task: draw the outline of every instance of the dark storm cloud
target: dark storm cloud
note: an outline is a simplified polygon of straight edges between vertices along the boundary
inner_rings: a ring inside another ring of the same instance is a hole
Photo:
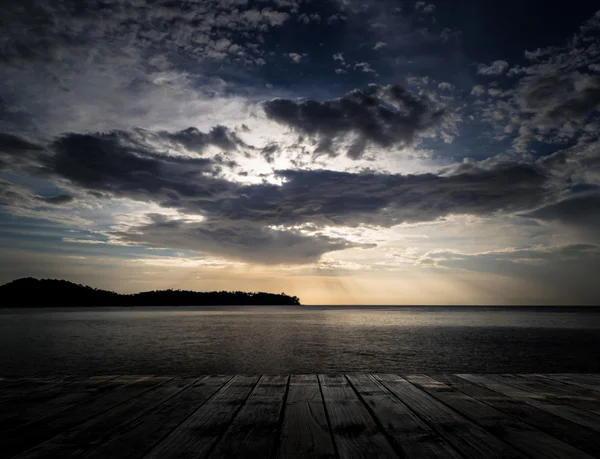
[[[485,216],[531,212],[529,216],[541,219],[568,218],[581,222],[598,201],[588,201],[575,205],[578,192],[588,181],[573,164],[594,165],[598,155],[596,149],[570,149],[532,163],[517,162],[497,159],[463,164],[438,173],[404,175],[363,172],[354,173],[325,170],[289,170],[275,172],[283,183],[279,185],[266,183],[251,185],[231,182],[219,176],[218,169],[223,161],[199,157],[175,156],[165,153],[155,140],[181,138],[181,132],[197,135],[195,130],[170,133],[162,132],[155,134],[144,131],[120,131],[92,134],[68,134],[55,140],[46,151],[39,151],[38,168],[47,176],[69,181],[74,192],[95,193],[95,198],[124,197],[144,202],[150,202],[185,213],[202,215],[206,219],[201,222],[155,220],[150,224],[117,235],[121,240],[142,245],[209,251],[221,256],[263,263],[302,263],[316,260],[322,253],[355,246],[347,242],[313,234],[307,235],[290,228],[298,225],[335,226],[355,226],[369,224],[388,227],[399,224],[425,222],[456,214]],[[44,199],[48,205],[68,203],[69,197],[56,196],[51,198],[33,198],[39,203]],[[562,204],[558,201],[568,195],[569,187],[573,189],[570,203]],[[259,153],[268,156],[276,153],[276,147]]]
[[[572,74],[570,75],[560,75],[533,77],[526,77],[521,80],[518,95],[518,101],[523,110],[537,114],[539,125],[547,124],[551,127],[555,127],[560,123],[571,121],[579,123],[583,121],[592,113],[600,107],[600,76],[585,76]]]
[[[284,99],[276,99],[264,103],[264,109],[267,117],[277,122],[288,126],[302,133],[324,139],[340,139],[354,136],[353,143],[347,151],[348,156],[354,159],[360,158],[368,142],[384,148],[408,146],[416,142],[419,137],[442,125],[446,112],[442,109],[436,108],[425,99],[417,97],[398,85],[381,86],[371,85],[363,90],[355,90],[340,98],[322,101],[309,100],[299,101]]]
[[[529,217],[542,220],[558,222],[569,225],[590,230],[596,234],[600,233],[600,192],[596,186],[594,191],[578,193],[566,199],[547,205],[524,215]]]
[[[202,152],[207,146],[212,145],[226,151],[232,150],[236,149],[238,145],[246,146],[236,134],[224,126],[219,125],[212,128],[208,133],[204,133],[193,127],[173,133],[167,132],[160,132],[159,136],[176,143],[191,151]]]
[[[126,242],[140,245],[201,252],[229,259],[262,264],[304,264],[316,262],[324,253],[360,246],[341,239],[330,238],[325,236],[307,236],[295,231],[281,231],[272,229],[249,222],[210,218],[200,223],[193,223],[167,219],[159,215],[154,217],[152,223],[134,228],[127,232],[114,233],[115,236]]]
[[[9,134],[0,133],[0,151],[4,153],[13,154],[17,154],[21,152],[28,151],[38,151],[44,148],[36,144],[30,142],[17,136]]]
[[[73,196],[66,194],[60,194],[60,195],[44,197],[39,197],[40,201],[42,201],[45,203],[55,205],[59,205],[66,204],[71,202],[75,199]]]
[[[55,154],[44,159],[42,163],[45,172],[65,179],[85,189],[102,192],[109,192],[115,196],[147,201],[168,202],[177,202],[183,197],[192,197],[196,200],[208,199],[218,189],[226,188],[226,184],[210,176],[212,161],[208,159],[170,156],[157,152],[130,133],[119,131],[109,133],[87,134],[68,134],[54,141],[51,147]]]
[[[348,173],[323,170],[319,171],[281,171],[278,175],[284,179],[283,186],[263,185],[245,186],[237,198],[211,202],[206,211],[218,213],[232,220],[249,220],[271,225],[281,224],[290,225],[310,222],[323,225],[347,225],[354,226],[364,223],[387,226],[408,222],[430,221],[453,214],[490,215],[496,213],[507,213],[534,208],[552,197],[554,192],[550,179],[541,169],[528,165],[513,163],[505,163],[488,170],[476,168],[468,172],[447,176],[431,174],[405,175],[391,174]]]
[[[30,162],[32,159],[36,158],[43,149],[42,146],[32,143],[20,137],[13,135],[0,133],[0,170],[22,166]]]
[[[594,125],[588,124],[596,120],[600,110],[600,76],[583,73],[579,71],[565,72],[559,67],[550,66],[532,69],[537,73],[521,78],[515,88],[507,92],[508,99],[501,98],[490,103],[484,110],[484,118],[491,122],[501,135],[515,134],[514,144],[517,151],[524,152],[531,148],[532,142],[543,142],[549,144],[558,144],[579,139],[582,135],[591,134],[590,130],[595,130]],[[475,86],[472,93],[480,95],[485,94],[483,86]],[[493,93],[502,94],[502,91],[492,89]]]
[[[111,133],[87,134],[69,134],[54,141],[51,148],[55,153],[40,160],[44,173],[66,180],[85,190],[156,203],[166,206],[219,219],[251,222],[265,226],[310,223],[353,226],[365,223],[388,226],[406,222],[430,221],[453,214],[487,215],[531,210],[552,202],[558,187],[567,185],[567,177],[558,179],[545,168],[538,165],[513,162],[493,162],[465,165],[442,174],[416,174],[412,175],[338,172],[327,170],[288,170],[275,173],[283,180],[283,185],[267,184],[247,185],[231,182],[219,177],[214,168],[220,162],[204,158],[172,156],[157,151],[134,133],[116,131]],[[564,180],[564,185],[557,185],[557,180]],[[262,154],[275,154],[270,150]]]

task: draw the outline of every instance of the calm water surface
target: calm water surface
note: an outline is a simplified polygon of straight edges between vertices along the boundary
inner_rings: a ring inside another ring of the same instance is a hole
[[[96,374],[147,374],[369,372],[600,372],[600,311],[539,308],[403,308],[229,307],[225,308],[138,308],[52,309],[0,309],[0,375],[24,375],[57,373]]]

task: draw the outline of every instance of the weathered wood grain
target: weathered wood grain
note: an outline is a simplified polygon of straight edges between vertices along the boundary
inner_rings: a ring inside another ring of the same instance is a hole
[[[569,394],[592,399],[597,400],[600,396],[597,391],[574,385],[555,379],[551,379],[541,374],[517,374],[518,377],[531,381],[535,381],[545,386],[546,386],[561,390]]]
[[[600,457],[600,437],[596,431],[582,426],[508,396],[468,381],[453,375],[434,375],[433,378],[457,390],[473,397],[500,411],[507,414],[574,446],[596,457]]]
[[[280,434],[280,417],[289,378],[288,376],[262,376],[258,383],[214,449],[208,457],[218,459],[241,457],[269,458],[273,455],[277,440]]]
[[[326,375],[159,377],[138,375],[89,377],[0,378],[0,393],[5,388],[5,398],[0,403],[0,458],[26,459],[39,458],[99,459],[242,458],[280,459],[313,458],[407,458],[416,457],[462,459],[591,459],[600,455],[600,376],[587,374],[483,375],[407,375]]]
[[[489,377],[481,375],[465,374],[459,374],[458,376],[475,383],[504,394],[531,405],[547,411],[576,423],[600,432],[600,417],[592,413],[570,406],[562,404],[543,394],[536,394],[498,381]]]
[[[207,376],[198,380],[148,413],[139,417],[134,421],[120,428],[103,444],[85,455],[85,459],[132,459],[141,458],[182,422],[186,419],[222,387],[232,376]]]
[[[277,459],[303,459],[316,458],[327,459],[336,457],[317,376],[313,375],[291,375],[289,384]]]
[[[348,379],[370,411],[378,421],[381,428],[396,447],[404,455],[409,458],[416,457],[459,459],[463,457],[453,447],[403,403],[394,396],[370,375],[349,375]]]
[[[70,458],[79,457],[102,443],[122,426],[167,400],[178,393],[195,380],[180,378],[171,378],[147,391],[121,403],[113,408],[98,415],[93,418],[66,431],[18,455],[17,459],[28,459],[54,457]]]
[[[115,388],[115,385],[109,382],[117,376],[99,378],[93,377],[55,387],[32,396],[21,399],[7,401],[0,406],[0,431],[9,430],[53,413],[73,406],[80,402],[100,395]]]
[[[488,432],[406,380],[396,375],[376,375],[375,377],[380,381],[396,396],[406,404],[467,458],[523,458],[527,456]]]
[[[565,404],[600,415],[600,400],[595,396],[582,396],[568,391],[564,389],[565,384],[555,381],[548,380],[548,384],[536,380],[532,378],[526,378],[516,375],[504,374],[502,375],[490,375],[491,378],[496,380],[533,393],[537,395],[541,395],[552,402]],[[594,394],[593,390],[588,392]],[[585,390],[583,387],[578,389]],[[556,383],[553,386],[552,382]],[[569,386],[576,388],[576,386]]]
[[[117,386],[115,390],[69,408],[31,422],[6,432],[0,439],[0,458],[7,458],[32,447],[44,441],[92,418],[146,391],[159,384],[165,382],[166,378],[142,378],[135,377],[119,377],[111,382]]]
[[[71,376],[65,376],[67,377],[41,378],[25,378],[15,384],[11,384],[0,392],[0,408],[7,402],[23,399],[37,395],[53,389],[58,388],[71,382],[79,378]]]
[[[478,425],[532,458],[539,459],[592,459],[594,457],[578,449],[501,412],[482,402],[461,392],[457,391],[442,383],[425,375],[406,376],[407,380],[471,420]]]
[[[555,380],[569,384],[580,387],[595,391],[600,392],[600,382],[581,377],[579,375],[571,374],[543,374],[542,376],[552,380]]]
[[[144,457],[158,459],[204,457],[221,436],[244,403],[259,380],[259,376],[236,376],[196,411]]]
[[[335,443],[340,458],[396,458],[398,455],[386,437],[380,430],[377,424],[369,412],[343,375],[333,376],[319,375],[319,381],[321,385],[326,408],[328,414]]]

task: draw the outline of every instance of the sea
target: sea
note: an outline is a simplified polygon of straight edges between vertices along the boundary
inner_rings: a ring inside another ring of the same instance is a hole
[[[177,307],[0,309],[0,376],[25,376],[59,374],[96,375],[134,374],[276,374],[299,373],[351,373],[356,372],[409,374],[422,373],[505,373],[600,372],[600,308],[524,307],[347,307],[269,306],[264,307]]]

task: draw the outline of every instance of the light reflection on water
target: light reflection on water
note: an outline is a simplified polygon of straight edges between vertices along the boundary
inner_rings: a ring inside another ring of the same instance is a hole
[[[294,307],[228,308],[121,308],[46,310],[0,310],[0,373],[7,375],[62,373],[88,374],[261,373],[384,372],[414,373],[419,372],[600,372],[600,360],[595,352],[600,343],[600,314],[584,310],[504,308],[310,308]]]

